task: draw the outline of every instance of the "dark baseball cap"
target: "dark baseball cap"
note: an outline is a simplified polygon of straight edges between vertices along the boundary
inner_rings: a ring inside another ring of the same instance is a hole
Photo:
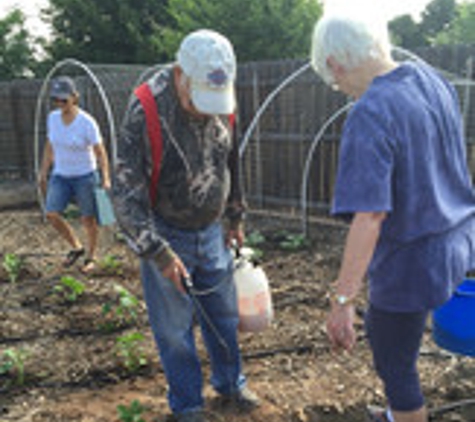
[[[74,82],[71,78],[66,76],[62,76],[54,79],[51,83],[50,93],[50,97],[53,98],[63,99],[67,99],[76,92],[77,92],[76,87]]]

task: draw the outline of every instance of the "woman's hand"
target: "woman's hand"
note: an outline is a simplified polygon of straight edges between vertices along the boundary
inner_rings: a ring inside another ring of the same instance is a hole
[[[333,351],[338,352],[338,353],[345,350],[348,351],[352,349],[356,342],[356,333],[354,327],[355,310],[352,304],[341,305],[334,303],[327,317],[327,325],[326,323],[327,332]]]
[[[104,177],[103,175],[102,185],[103,189],[108,190],[112,189],[111,188],[111,181],[109,177]]]
[[[47,188],[47,176],[42,173],[40,173],[38,177],[38,179],[37,183],[41,193],[44,197],[46,196]]]

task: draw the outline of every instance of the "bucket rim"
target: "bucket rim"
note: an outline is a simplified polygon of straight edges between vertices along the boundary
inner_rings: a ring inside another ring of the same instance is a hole
[[[457,287],[455,291],[455,294],[466,297],[471,297],[475,298],[475,279],[469,278],[471,279],[466,279],[459,285]],[[463,290],[462,287],[468,285],[466,284],[473,285],[473,290],[469,291]]]

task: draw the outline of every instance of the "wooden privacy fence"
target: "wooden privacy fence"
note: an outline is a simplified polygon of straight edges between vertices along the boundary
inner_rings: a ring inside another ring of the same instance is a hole
[[[346,97],[326,87],[309,67],[278,93],[261,116],[249,137],[249,142],[243,153],[243,180],[248,200],[253,208],[278,211],[299,215],[302,211],[301,207],[304,170],[317,134],[333,115],[349,103]],[[35,165],[34,148],[34,119],[37,99],[43,80],[0,82],[0,182],[15,179],[33,181]],[[282,60],[239,65],[237,87],[240,119],[239,124],[240,135],[244,135],[257,111],[268,95],[274,91],[283,80],[306,64],[305,60]],[[454,47],[428,48],[415,52],[436,67],[452,73],[450,77],[456,85],[461,98],[461,105],[465,118],[470,167],[475,175],[475,102],[473,84],[473,65],[475,47]],[[331,199],[338,152],[338,141],[346,114],[342,112],[323,132],[308,168],[308,183],[306,192],[307,208],[311,214],[327,213]],[[134,86],[147,70],[145,66],[94,65],[89,67],[97,77],[103,87],[112,108],[114,124],[118,130],[130,94]],[[95,116],[98,120],[110,151],[110,136],[106,113],[96,88],[89,78],[75,68],[61,71],[76,78],[81,96],[81,105]],[[42,102],[42,118],[39,135],[41,140],[45,139],[45,121],[48,110],[48,98]]]

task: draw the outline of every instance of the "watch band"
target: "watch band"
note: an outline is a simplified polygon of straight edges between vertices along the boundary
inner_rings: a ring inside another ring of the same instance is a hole
[[[332,301],[340,306],[345,306],[353,303],[355,299],[344,295],[338,294],[335,293],[333,296]]]

